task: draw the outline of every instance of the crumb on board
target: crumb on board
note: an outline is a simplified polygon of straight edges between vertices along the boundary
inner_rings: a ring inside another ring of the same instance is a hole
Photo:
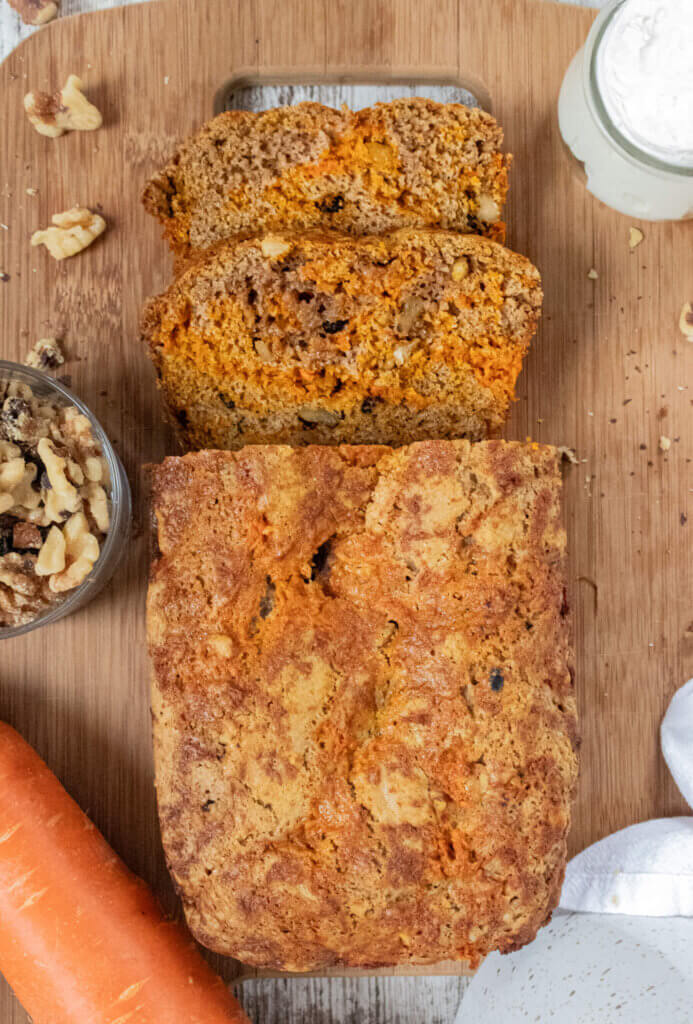
[[[679,327],[681,332],[689,341],[693,341],[693,302],[688,302],[683,305],[679,320]]]
[[[629,229],[629,247],[632,252],[636,248],[644,241],[644,234],[639,228],[632,226]]]
[[[587,273],[587,277],[591,280],[596,280],[599,278],[599,274],[593,266]]]
[[[669,451],[672,443],[670,438],[665,435],[661,435],[659,439],[659,447],[660,451],[665,452]]]

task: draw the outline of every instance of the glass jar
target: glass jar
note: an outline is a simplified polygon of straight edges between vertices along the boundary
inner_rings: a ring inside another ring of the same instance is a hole
[[[53,623],[82,607],[98,593],[113,574],[126,548],[131,525],[131,492],[126,473],[115,450],[98,421],[86,406],[64,386],[46,374],[19,364],[0,360],[0,382],[10,381],[29,386],[36,396],[65,407],[74,406],[89,420],[93,437],[98,443],[108,466],[110,481],[108,490],[110,526],[97,561],[84,581],[68,593],[65,598],[29,622],[20,625],[0,628],[0,640],[23,635],[39,627]]]
[[[597,16],[585,44],[578,52],[568,68],[560,92],[558,107],[559,126],[563,140],[584,170],[587,189],[597,198],[610,207],[626,215],[647,220],[681,220],[693,217],[693,167],[675,165],[662,160],[634,144],[620,132],[609,115],[601,93],[597,65],[599,50],[612,19],[626,0],[613,0]]]

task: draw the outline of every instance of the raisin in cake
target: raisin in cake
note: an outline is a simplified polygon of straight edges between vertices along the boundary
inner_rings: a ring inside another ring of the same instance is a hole
[[[306,103],[261,112],[231,111],[218,115],[182,144],[169,163],[147,183],[143,197],[145,208],[164,225],[165,234],[178,259],[233,235],[277,230],[326,228],[359,235],[381,233],[405,226],[435,226],[478,233],[503,241],[502,211],[507,192],[510,157],[501,153],[502,131],[495,119],[484,111],[455,104],[441,104],[422,98],[408,98],[380,104],[355,112]]]
[[[525,258],[487,239],[444,231],[402,230],[387,236],[364,238],[323,234],[266,236],[222,245],[191,264],[166,292],[148,303],[141,321],[167,405],[187,448],[235,448],[254,443],[382,443],[396,445],[434,437],[481,438],[500,429],[513,399],[515,383],[540,314],[542,295],[538,270]]]
[[[393,450],[383,447],[249,447],[237,453],[207,451],[167,460],[153,472],[158,551],[151,570],[148,604],[158,802],[165,853],[193,932],[202,944],[251,965],[295,971],[465,960],[474,965],[491,950],[511,951],[531,940],[557,904],[564,871],[571,802],[576,782],[576,714],[565,592],[565,539],[559,511],[560,477],[556,450],[534,444],[433,441]]]

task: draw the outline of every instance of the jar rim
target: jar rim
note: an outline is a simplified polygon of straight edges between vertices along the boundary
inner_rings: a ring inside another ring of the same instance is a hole
[[[615,0],[612,6],[604,8],[596,18],[588,37],[588,59],[584,64],[585,87],[587,99],[597,122],[611,142],[619,147],[625,157],[642,166],[681,178],[693,177],[693,165],[687,166],[676,165],[659,158],[631,141],[616,126],[607,109],[600,91],[597,72],[597,61],[599,49],[613,18],[627,0]]]

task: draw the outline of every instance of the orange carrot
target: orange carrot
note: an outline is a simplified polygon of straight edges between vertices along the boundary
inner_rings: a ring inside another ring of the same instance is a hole
[[[10,727],[0,722],[0,970],[36,1024],[249,1024],[240,1006],[202,958],[181,926],[165,921],[149,888],[129,871],[32,748]]]

